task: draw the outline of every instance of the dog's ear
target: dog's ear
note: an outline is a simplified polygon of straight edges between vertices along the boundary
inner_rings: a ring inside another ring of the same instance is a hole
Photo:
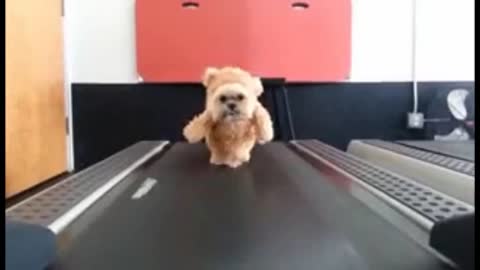
[[[262,94],[264,90],[263,87],[261,80],[259,77],[252,77],[252,85],[255,95],[258,97]]]
[[[216,75],[218,74],[219,70],[219,69],[212,67],[208,67],[204,72],[202,80],[203,85],[207,88],[208,88],[208,86]]]

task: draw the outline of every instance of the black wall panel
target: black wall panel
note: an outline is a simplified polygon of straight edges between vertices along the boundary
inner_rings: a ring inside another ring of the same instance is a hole
[[[140,140],[166,140],[175,141],[182,140],[182,128],[194,114],[201,112],[204,106],[204,91],[201,85],[193,84],[72,84],[72,102],[75,169],[82,169]],[[316,83],[287,85],[288,94],[293,123],[297,139],[315,138],[345,150],[350,139],[365,138],[377,138],[389,140],[406,139],[423,139],[423,131],[414,131],[406,129],[406,112],[412,110],[412,84],[407,82],[393,82],[391,83]],[[267,86],[262,101],[271,113],[275,121],[276,139],[289,139],[285,105],[279,88]],[[474,82],[424,82],[419,85],[419,111],[425,110],[433,96],[440,90],[458,87],[473,89]]]

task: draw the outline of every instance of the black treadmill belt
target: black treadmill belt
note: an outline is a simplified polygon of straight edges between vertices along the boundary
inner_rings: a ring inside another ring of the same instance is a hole
[[[208,166],[208,152],[204,146],[176,144],[160,159],[148,167],[138,178],[138,183],[133,184],[110,205],[101,216],[89,223],[88,228],[79,234],[66,249],[59,260],[58,269],[220,269],[225,270],[332,269],[387,269],[391,270],[420,269],[451,269],[363,205],[339,186],[334,185],[323,175],[282,144],[272,144],[256,148],[251,163],[237,170]],[[146,196],[138,200],[132,200],[131,196],[146,177],[157,178],[158,182]]]
[[[399,141],[399,143],[404,145],[431,152],[469,161],[474,162],[475,160],[475,141]]]

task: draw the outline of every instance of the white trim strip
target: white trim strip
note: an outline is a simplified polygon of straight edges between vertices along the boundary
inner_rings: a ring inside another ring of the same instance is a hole
[[[147,194],[157,183],[157,180],[156,180],[152,178],[147,178],[140,186],[132,196],[131,198],[132,200],[136,200],[141,198]]]
[[[290,142],[298,149],[303,152],[311,156],[320,161],[333,168],[347,177],[361,186],[393,207],[403,214],[410,218],[423,228],[430,231],[434,224],[433,222],[394,199],[389,196],[383,192],[374,188],[366,183],[360,180],[354,176],[346,172],[332,163],[317,154],[295,141]]]
[[[139,167],[155,155],[163,150],[168,143],[169,142],[162,142],[162,143],[150,151],[142,157],[132,164],[126,169],[111,179],[105,184],[99,188],[57,219],[47,227],[52,231],[57,234],[60,232],[87,209],[92,205],[105,194],[120,182],[133,171]]]

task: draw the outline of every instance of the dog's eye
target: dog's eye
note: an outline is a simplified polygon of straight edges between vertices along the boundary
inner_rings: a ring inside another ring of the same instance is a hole
[[[219,100],[221,101],[219,102],[225,103],[227,101],[227,97],[223,95],[221,96],[220,96]]]
[[[237,100],[241,101],[242,100],[244,99],[244,95],[240,94],[238,95],[237,96]]]

